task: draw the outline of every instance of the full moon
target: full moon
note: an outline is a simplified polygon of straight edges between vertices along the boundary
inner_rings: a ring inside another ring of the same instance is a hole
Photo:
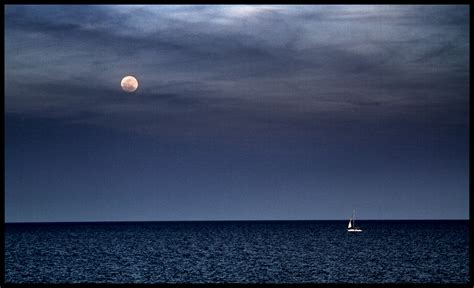
[[[124,91],[130,93],[136,91],[138,87],[138,82],[136,78],[132,76],[125,76],[121,81],[121,86]]]

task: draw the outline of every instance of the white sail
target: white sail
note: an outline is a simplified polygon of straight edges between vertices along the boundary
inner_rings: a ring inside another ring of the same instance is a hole
[[[348,224],[348,228],[347,231],[350,232],[362,232],[362,229],[359,228],[355,226],[355,209],[353,210],[352,219],[351,217]]]

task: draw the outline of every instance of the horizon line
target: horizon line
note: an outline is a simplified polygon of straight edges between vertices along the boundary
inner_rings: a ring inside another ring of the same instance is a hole
[[[240,219],[236,220],[104,220],[82,221],[5,221],[4,224],[40,224],[81,223],[129,223],[152,222],[297,222],[326,221],[347,221],[347,219],[283,219],[277,220],[245,219]],[[469,221],[469,218],[465,219],[460,218],[454,219],[440,219],[436,218],[428,219],[400,218],[402,219],[356,219],[359,221]]]

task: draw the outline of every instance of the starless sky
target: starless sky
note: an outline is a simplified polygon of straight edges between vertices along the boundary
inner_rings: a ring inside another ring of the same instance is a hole
[[[469,6],[162,6],[95,5],[89,6],[26,6],[6,5],[5,10],[5,221],[269,220],[294,219],[347,219],[355,208],[359,219],[467,219],[469,191]],[[134,75],[140,86],[134,94],[121,91],[120,82],[125,75]]]

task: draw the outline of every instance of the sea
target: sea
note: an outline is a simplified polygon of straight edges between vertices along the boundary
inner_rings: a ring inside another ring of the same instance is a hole
[[[360,220],[356,224],[364,230],[360,233],[350,233],[346,231],[348,221],[257,221],[173,222],[100,222],[78,223],[5,223],[5,283],[12,283],[468,283],[470,279],[469,270],[469,221],[448,220],[444,221],[368,221]]]

